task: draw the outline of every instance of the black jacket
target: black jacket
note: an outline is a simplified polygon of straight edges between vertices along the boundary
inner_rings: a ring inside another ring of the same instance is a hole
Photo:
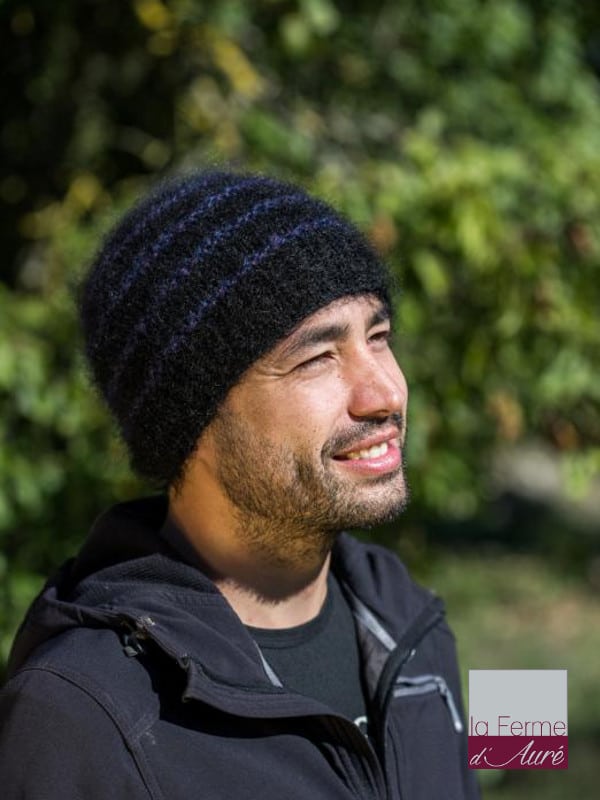
[[[453,637],[445,621],[441,601],[411,581],[397,558],[386,550],[342,535],[333,552],[332,566],[353,608],[370,700],[370,741],[348,720],[317,701],[288,691],[281,685],[241,622],[215,586],[197,569],[187,564],[157,535],[167,508],[162,498],[119,505],[99,519],[78,558],[66,565],[35,601],[17,637],[11,658],[10,678],[0,695],[0,784],[4,800],[159,800],[220,800],[357,800],[463,800],[479,797],[473,774],[468,769]]]

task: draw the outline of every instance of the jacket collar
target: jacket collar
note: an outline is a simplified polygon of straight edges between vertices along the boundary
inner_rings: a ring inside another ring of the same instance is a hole
[[[64,565],[36,599],[17,637],[9,665],[11,673],[23,663],[35,647],[59,632],[80,626],[116,629],[143,645],[147,639],[169,656],[188,675],[183,699],[199,698],[232,712],[242,713],[246,703],[254,716],[292,715],[299,701],[272,682],[258,648],[227,601],[210,580],[195,567],[181,561],[179,555],[159,534],[167,512],[166,497],[154,497],[117,505],[97,519],[78,557]],[[344,533],[340,535],[332,555],[332,567],[362,623],[362,636],[371,637],[370,652],[378,652],[376,674],[402,634],[431,601],[431,596],[412,582],[395,557],[381,548],[363,545]],[[314,713],[323,713],[323,707],[314,700]]]

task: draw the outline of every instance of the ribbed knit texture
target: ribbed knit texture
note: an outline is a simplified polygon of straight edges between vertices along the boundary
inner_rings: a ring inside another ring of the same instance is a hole
[[[111,409],[127,445],[134,470],[163,487],[177,480],[201,433],[228,392],[248,367],[312,313],[342,296],[372,293],[389,305],[388,274],[364,237],[330,206],[307,195],[302,189],[267,177],[221,172],[196,173],[165,184],[135,207],[108,236],[82,287],[80,309],[86,352],[94,380]]]

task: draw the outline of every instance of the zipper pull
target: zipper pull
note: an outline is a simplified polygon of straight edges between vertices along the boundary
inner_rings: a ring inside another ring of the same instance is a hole
[[[465,730],[461,719],[452,693],[445,680],[440,676],[435,676],[434,679],[438,687],[440,693],[447,705],[452,721],[456,733],[461,733]]]
[[[136,657],[144,653],[144,648],[140,641],[138,633],[134,631],[126,631],[122,637],[123,649],[127,657]]]
[[[121,636],[123,645],[123,650],[128,657],[136,657],[146,652],[141,640],[148,638],[148,629],[154,626],[155,622],[151,617],[146,615],[132,621],[127,618],[123,618],[121,623],[123,628],[125,629]]]

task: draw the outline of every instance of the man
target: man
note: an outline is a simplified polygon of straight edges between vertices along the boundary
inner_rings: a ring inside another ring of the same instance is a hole
[[[299,189],[265,177],[210,172],[174,181],[137,206],[107,239],[82,289],[81,314],[89,365],[128,445],[133,467],[166,491],[161,496],[120,505],[99,518],[80,554],[51,581],[33,605],[15,643],[1,704],[0,777],[8,799],[75,798],[230,798],[459,800],[478,796],[467,762],[454,644],[438,599],[412,582],[395,556],[377,546],[361,544],[341,530],[389,521],[402,510],[408,497],[401,459],[406,435],[407,386],[390,348],[390,298],[387,272],[363,237],[339,214]]]

